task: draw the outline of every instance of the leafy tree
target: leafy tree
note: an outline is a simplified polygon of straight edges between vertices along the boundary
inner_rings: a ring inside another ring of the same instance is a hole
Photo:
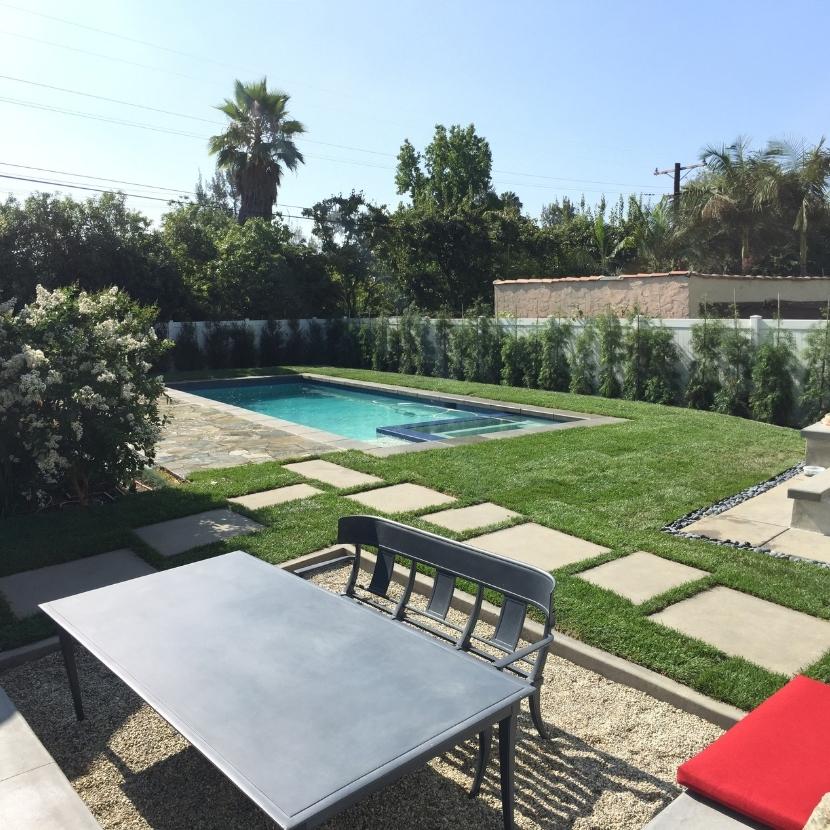
[[[571,369],[568,354],[570,341],[572,334],[572,328],[569,323],[556,317],[551,317],[543,329],[541,337],[541,357],[538,378],[538,384],[541,388],[558,391],[565,391],[569,388],[571,380]]]
[[[514,331],[506,333],[502,340],[501,361],[501,378],[502,384],[510,386],[524,386],[527,362],[526,338],[519,336],[514,327]]]
[[[221,319],[261,318],[270,316],[279,319],[307,317],[326,312],[332,307],[326,272],[320,255],[295,242],[289,227],[252,218],[243,225],[231,225],[217,243],[217,257],[208,265],[205,303],[210,314]]]
[[[290,118],[287,107],[290,97],[287,93],[267,89],[267,78],[260,81],[244,84],[236,80],[233,99],[227,99],[217,108],[228,117],[229,123],[223,133],[211,137],[209,144],[210,153],[217,155],[217,167],[228,173],[233,184],[240,194],[239,223],[255,217],[270,221],[284,169],[295,171],[304,160],[293,139],[306,130],[300,122]]]
[[[787,176],[786,184],[792,191],[796,205],[796,211],[793,228],[799,235],[799,264],[801,276],[806,276],[808,265],[808,231],[812,218],[820,216],[826,217],[828,212],[828,180],[830,180],[830,151],[825,146],[825,139],[823,136],[817,145],[810,147],[804,142],[790,142],[778,141],[770,143],[767,153],[771,156],[781,158],[784,162],[784,170]]]
[[[794,395],[793,373],[794,369],[794,357],[792,337],[790,333],[782,329],[779,321],[774,334],[758,347],[752,367],[752,382],[753,386],[749,399],[750,411],[754,419],[782,425],[788,424],[793,413]]]
[[[754,264],[753,237],[758,231],[760,214],[775,207],[779,197],[780,171],[768,153],[755,153],[750,151],[749,142],[740,136],[734,143],[728,146],[708,146],[703,151],[700,158],[706,166],[706,172],[689,183],[684,190],[682,199],[687,223],[694,225],[700,223],[716,224],[733,234],[740,250],[740,273],[745,274]]]
[[[175,314],[188,316],[191,306],[175,263],[161,233],[153,228],[149,219],[138,212],[128,209],[123,194],[108,193],[81,202],[69,197],[41,193],[30,196],[21,203],[12,197],[0,203],[0,300],[15,298],[19,304],[33,300],[38,283],[49,289],[74,285],[91,293],[114,286],[124,290],[138,302],[159,307],[162,316],[170,320]]]
[[[371,368],[376,371],[383,371],[388,367],[389,353],[389,327],[387,318],[381,317],[374,320],[373,327],[373,348],[371,360]]]
[[[181,327],[174,342],[173,359],[176,369],[182,371],[200,370],[204,364],[204,357],[200,348],[194,324],[186,321]]]
[[[333,287],[338,291],[347,315],[351,318],[364,308],[372,291],[371,278],[374,259],[370,247],[372,235],[381,210],[367,203],[363,194],[352,191],[349,196],[332,196],[315,204],[312,208],[303,209],[303,215],[314,219],[313,234],[320,242]]]
[[[433,333],[435,360],[434,374],[439,377],[449,377],[449,356],[450,334],[451,325],[446,311],[442,309],[437,315],[433,324]]]
[[[475,380],[477,360],[477,326],[474,318],[463,318],[460,322],[450,328],[448,357],[449,369],[449,376],[454,379],[463,380]]]
[[[463,128],[459,125],[452,125],[449,130],[439,124],[430,143],[421,156],[407,139],[400,149],[395,180],[398,194],[409,194],[414,206],[422,210],[450,215],[483,206],[492,195],[491,180],[492,157],[488,141],[475,133],[474,125]]]
[[[623,346],[623,333],[619,318],[609,310],[597,318],[597,327],[599,335],[599,380],[598,391],[601,396],[611,398],[621,397],[622,389],[619,379],[620,363]]]
[[[644,400],[652,403],[669,404],[676,403],[678,395],[678,375],[677,370],[679,359],[677,348],[671,331],[660,325],[646,329],[646,340],[649,352],[648,361],[648,372],[643,395]]]
[[[595,379],[596,369],[595,353],[596,347],[596,332],[594,322],[590,317],[582,321],[581,326],[573,344],[570,361],[571,373],[569,388],[570,393],[585,395],[593,395],[596,391],[596,383]]]
[[[748,418],[750,413],[749,401],[752,384],[753,347],[749,337],[738,325],[737,307],[733,307],[733,321],[732,326],[724,330],[722,336],[722,358],[720,369],[719,389],[714,396],[713,409],[718,412]]]
[[[708,410],[714,406],[715,399],[720,389],[720,349],[723,337],[723,327],[720,322],[709,318],[704,309],[704,317],[700,322],[693,325],[691,331],[692,361],[686,391],[686,402],[689,407]]]
[[[274,366],[279,364],[282,358],[283,337],[280,324],[275,319],[267,319],[264,324],[260,332],[259,343],[259,366]]]
[[[802,420],[807,423],[815,422],[824,416],[830,409],[830,303],[828,303],[824,324],[811,329],[807,336],[807,344],[804,354],[806,369],[801,399]]]

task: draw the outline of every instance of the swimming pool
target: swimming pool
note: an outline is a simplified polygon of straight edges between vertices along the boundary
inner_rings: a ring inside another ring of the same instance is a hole
[[[425,400],[392,393],[354,389],[332,383],[307,380],[282,380],[277,378],[264,382],[244,381],[188,385],[188,391],[202,397],[347,438],[374,443],[436,441],[521,430],[536,426],[552,426],[557,418],[537,418],[498,411],[483,410],[438,400]]]

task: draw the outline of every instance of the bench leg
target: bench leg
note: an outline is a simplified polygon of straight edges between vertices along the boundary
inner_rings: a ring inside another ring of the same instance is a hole
[[[82,704],[80,688],[75,657],[75,644],[73,639],[68,633],[61,629],[59,632],[59,637],[61,649],[68,678],[77,720],[82,721],[85,717]]]
[[[540,690],[538,687],[529,699],[529,705],[532,721],[541,738],[546,739],[548,734],[542,715],[540,701]]]
[[[517,714],[515,709],[510,716],[499,722],[498,729],[501,790],[504,830],[514,830],[514,809],[515,787],[514,777],[515,769],[515,750],[517,727]]]
[[[488,727],[479,734],[479,747],[477,759],[477,763],[474,780],[469,794],[469,798],[475,798],[479,793],[487,767],[489,759],[492,742],[492,727]]]

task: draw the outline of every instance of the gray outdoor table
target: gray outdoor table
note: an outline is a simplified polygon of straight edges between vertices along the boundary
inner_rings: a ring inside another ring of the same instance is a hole
[[[513,827],[516,718],[520,702],[533,688],[480,661],[240,551],[41,605],[58,626],[77,717],[84,718],[73,650],[77,641],[140,696],[282,828],[311,828],[494,723],[498,723],[504,827]]]

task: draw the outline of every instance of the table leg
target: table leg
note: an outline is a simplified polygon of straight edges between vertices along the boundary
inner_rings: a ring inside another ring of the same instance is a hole
[[[75,644],[73,639],[68,633],[61,629],[59,635],[61,649],[68,678],[77,720],[80,721],[84,720],[85,715],[83,710],[75,656]]]
[[[514,804],[515,786],[514,782],[515,760],[515,750],[517,727],[517,713],[514,708],[510,716],[499,722],[498,729],[501,789],[504,829],[513,830],[514,824]]]

